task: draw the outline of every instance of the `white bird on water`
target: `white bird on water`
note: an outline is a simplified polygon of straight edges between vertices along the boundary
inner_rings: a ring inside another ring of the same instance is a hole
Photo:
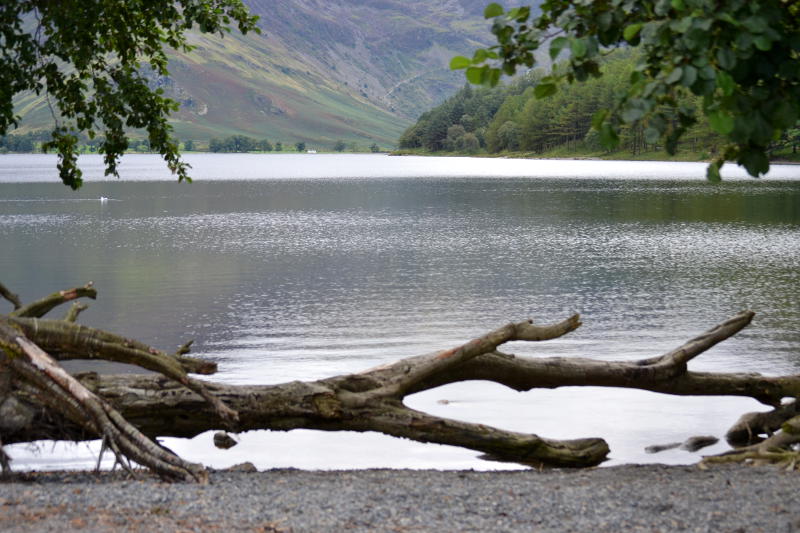
[[[101,203],[106,203],[108,200],[108,198],[104,196],[101,196],[99,199]]]

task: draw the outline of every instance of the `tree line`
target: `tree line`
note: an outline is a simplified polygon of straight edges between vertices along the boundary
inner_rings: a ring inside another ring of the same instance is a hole
[[[601,110],[613,108],[626,88],[637,61],[637,50],[621,49],[614,52],[602,65],[603,76],[578,83],[562,85],[556,93],[544,95],[541,88],[552,73],[537,69],[516,78],[506,85],[476,89],[468,85],[439,106],[423,114],[399,139],[399,148],[438,152],[478,153],[523,152],[541,154],[556,151],[560,153],[609,153],[622,150],[635,155],[647,152],[665,150],[662,142],[645,121],[623,125],[619,133],[620,144],[612,150],[604,148],[596,130],[592,128],[593,119]],[[711,127],[707,118],[703,118],[690,127],[679,144],[679,149],[713,157],[724,148],[725,139]],[[685,108],[698,109],[702,107],[702,97],[689,94],[683,96],[676,105],[662,110],[670,119],[677,121],[680,112]],[[795,152],[800,140],[800,129],[792,128],[771,146],[773,152]],[[553,70],[557,72],[561,67],[557,65]]]
[[[212,138],[208,142],[190,139],[182,141],[182,150],[187,151],[206,151],[220,153],[269,152],[295,151],[300,152],[306,152],[309,145],[304,141],[299,141],[292,144],[285,144],[279,141],[273,143],[266,139],[258,139],[243,135],[233,135],[223,138]],[[38,130],[22,134],[11,134],[0,136],[0,153],[31,153],[43,150],[41,146],[51,140],[50,132],[45,130]],[[369,147],[361,146],[353,142],[347,143],[340,139],[330,146],[335,152],[362,152],[366,151],[377,152],[382,151],[377,143],[372,143]],[[78,151],[92,153],[97,152],[104,141],[102,136],[90,138],[83,134],[76,133]],[[151,144],[147,138],[129,138],[127,142],[127,150],[137,152],[152,152]]]
[[[242,135],[233,135],[222,139],[218,138],[212,138],[209,142],[209,152],[247,152],[256,151],[271,152],[276,148],[269,140],[265,139],[259,140]],[[283,148],[281,143],[276,143],[278,152]]]
[[[11,134],[0,136],[0,153],[14,152],[16,153],[33,152],[41,142],[45,142],[51,138],[49,132],[43,131],[37,131],[21,134]]]
[[[285,145],[281,142],[277,142],[273,145],[269,140],[265,139],[260,140],[242,135],[233,135],[222,139],[213,137],[209,142],[208,151],[213,152],[235,153],[252,152],[266,152],[292,150],[299,152],[304,152],[311,147],[304,141],[299,141],[291,145]],[[335,152],[343,152],[347,150],[354,152],[366,151],[354,142],[347,143],[339,138],[331,147]],[[189,151],[198,149],[194,142],[190,140],[184,142],[184,149]],[[382,149],[376,143],[372,143],[369,147],[370,152],[378,152]]]

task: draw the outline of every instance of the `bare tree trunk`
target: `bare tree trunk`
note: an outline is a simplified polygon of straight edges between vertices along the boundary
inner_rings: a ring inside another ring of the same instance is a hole
[[[752,445],[765,428],[778,433],[736,457],[741,460],[779,448],[785,451],[796,442],[794,428],[800,428],[800,416],[781,404],[782,399],[800,397],[800,376],[767,377],[755,374],[692,373],[686,366],[693,358],[749,325],[754,313],[746,310],[663,355],[637,361],[611,362],[577,358],[524,358],[498,351],[507,341],[540,341],[559,337],[581,326],[577,315],[555,324],[540,326],[527,321],[509,324],[455,348],[409,358],[362,372],[313,381],[264,386],[233,386],[191,379],[186,373],[214,373],[216,366],[187,356],[188,344],[172,355],[141,343],[73,323],[78,313],[69,313],[64,320],[44,320],[18,310],[53,308],[48,303],[15,306],[16,310],[0,320],[0,415],[0,437],[5,444],[48,438],[73,439],[104,438],[113,450],[171,479],[205,480],[203,468],[182,461],[149,440],[159,436],[190,437],[211,429],[225,428],[236,431],[259,429],[289,430],[299,428],[330,430],[375,431],[419,441],[453,445],[476,450],[496,459],[532,465],[583,467],[602,463],[610,450],[603,439],[553,440],[434,416],[405,407],[402,400],[409,394],[464,380],[490,380],[517,390],[566,386],[605,386],[635,388],[679,395],[734,395],[751,397],[776,408],[771,419],[746,421],[731,429],[731,443]],[[114,360],[140,365],[159,374],[108,376],[86,373],[71,378],[45,351],[57,359],[85,358]],[[62,291],[61,303],[72,300],[70,291]]]

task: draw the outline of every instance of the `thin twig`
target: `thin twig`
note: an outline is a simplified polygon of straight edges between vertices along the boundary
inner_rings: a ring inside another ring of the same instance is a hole
[[[0,282],[0,295],[7,300],[13,305],[15,310],[16,310],[23,306],[18,296],[14,293],[13,293],[8,289]]]

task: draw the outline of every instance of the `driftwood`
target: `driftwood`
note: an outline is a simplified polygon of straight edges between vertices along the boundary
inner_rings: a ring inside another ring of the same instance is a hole
[[[566,386],[606,386],[634,388],[678,395],[732,395],[752,397],[774,408],[771,413],[748,415],[729,431],[729,443],[744,447],[722,456],[719,461],[755,459],[790,461],[794,467],[795,446],[800,440],[800,419],[793,403],[782,406],[782,400],[800,397],[800,375],[773,377],[751,374],[691,372],[686,365],[695,357],[749,325],[754,313],[744,311],[664,355],[631,362],[611,362],[577,358],[541,358],[519,357],[498,351],[507,341],[537,341],[558,338],[581,326],[578,314],[552,325],[536,325],[528,321],[509,324],[453,349],[404,359],[359,373],[312,381],[259,386],[240,386],[201,381],[187,374],[214,374],[217,365],[188,356],[189,342],[172,355],[139,342],[75,323],[82,306],[73,305],[63,320],[47,320],[40,317],[60,304],[96,295],[91,285],[54,294],[26,306],[0,284],[0,294],[13,303],[14,311],[0,317],[0,441],[5,444],[43,439],[81,440],[99,437],[120,460],[127,457],[169,479],[204,481],[206,476],[202,466],[187,463],[153,442],[156,436],[191,437],[208,430],[299,429],[374,431],[419,441],[455,445],[479,451],[491,458],[538,466],[586,467],[602,463],[610,450],[602,438],[555,440],[437,417],[404,406],[403,399],[407,395],[449,383],[468,380],[491,380],[519,391]],[[157,373],[145,375],[100,375],[89,372],[70,377],[55,361],[76,358],[109,360],[135,364]]]

